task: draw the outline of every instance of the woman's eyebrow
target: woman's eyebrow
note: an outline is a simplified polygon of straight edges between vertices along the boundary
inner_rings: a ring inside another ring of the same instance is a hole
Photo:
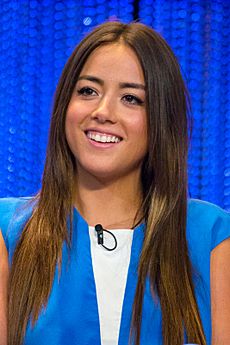
[[[120,82],[119,85],[119,87],[123,89],[126,88],[131,88],[145,90],[145,85],[139,83],[129,82]],[[98,83],[100,85],[104,85],[104,81],[101,79],[97,77],[89,75],[83,75],[79,77],[78,80],[86,80]]]
[[[78,81],[81,80],[86,80],[98,83],[99,85],[103,85],[104,83],[105,82],[101,79],[100,78],[89,75],[83,75],[79,77],[78,80]]]
[[[137,83],[129,82],[121,82],[123,83],[119,83],[120,88],[131,88],[145,90],[145,85]]]

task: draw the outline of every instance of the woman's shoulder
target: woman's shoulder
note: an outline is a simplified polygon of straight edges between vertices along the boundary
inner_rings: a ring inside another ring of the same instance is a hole
[[[28,202],[33,198],[30,197],[7,197],[3,198],[0,198],[0,213],[1,215],[5,213],[6,212],[14,212],[17,207],[22,205]]]
[[[2,233],[5,243],[8,244],[9,237],[14,236],[17,232],[20,227],[25,221],[31,213],[32,205],[32,197],[10,197],[8,198],[0,198],[0,229]]]
[[[199,200],[195,199],[189,199],[188,204],[188,222],[187,220],[188,236],[191,238],[197,238],[201,246],[202,243],[209,244],[210,251],[214,248],[220,243],[224,240],[230,237],[230,213],[218,206],[209,202]]]
[[[9,197],[7,198],[0,198],[0,229],[5,223],[9,223],[9,222],[19,209],[23,210],[23,209],[32,199],[29,197]]]
[[[192,199],[188,199],[188,211],[191,213],[196,213],[204,216],[208,214],[210,216],[219,216],[230,217],[230,213],[219,206],[210,202],[202,200],[196,199],[190,198]]]

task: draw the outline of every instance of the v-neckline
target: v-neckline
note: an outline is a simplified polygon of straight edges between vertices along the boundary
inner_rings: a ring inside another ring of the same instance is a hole
[[[142,223],[134,229],[132,244],[131,249],[131,253],[124,296],[122,307],[120,328],[119,332],[118,345],[124,345],[128,344],[128,339],[129,333],[126,329],[130,329],[131,323],[132,308],[135,292],[137,281],[137,276],[138,264],[144,237],[144,224]],[[95,279],[94,280],[93,265],[90,244],[89,226],[83,217],[79,214],[78,210],[74,207],[74,213],[73,226],[74,224],[73,243],[74,247],[77,246],[80,251],[79,242],[81,242],[81,250],[84,254],[86,260],[84,264],[89,267],[82,268],[82,270],[91,274],[88,276],[89,282],[88,282],[92,289],[94,303],[88,299],[83,303],[86,303],[85,307],[88,311],[94,305],[94,314],[91,321],[94,327],[98,327],[98,331],[91,326],[91,330],[98,338],[98,344],[101,344],[100,327],[99,315],[97,299]],[[88,304],[90,305],[88,310]]]

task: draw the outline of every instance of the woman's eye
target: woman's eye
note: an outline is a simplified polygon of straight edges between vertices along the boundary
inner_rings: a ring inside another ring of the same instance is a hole
[[[140,105],[144,103],[141,99],[135,96],[131,95],[125,95],[124,97],[123,95],[123,100],[127,103],[135,105]]]
[[[93,96],[97,94],[92,88],[88,87],[85,87],[81,88],[78,90],[77,91],[79,95],[88,96]]]

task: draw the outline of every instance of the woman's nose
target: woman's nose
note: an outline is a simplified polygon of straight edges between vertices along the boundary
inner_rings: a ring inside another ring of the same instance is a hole
[[[91,115],[91,118],[98,121],[100,123],[104,123],[108,121],[112,123],[115,123],[116,121],[116,115],[115,113],[116,109],[114,101],[109,97],[103,97],[97,105],[95,109],[93,111]]]

